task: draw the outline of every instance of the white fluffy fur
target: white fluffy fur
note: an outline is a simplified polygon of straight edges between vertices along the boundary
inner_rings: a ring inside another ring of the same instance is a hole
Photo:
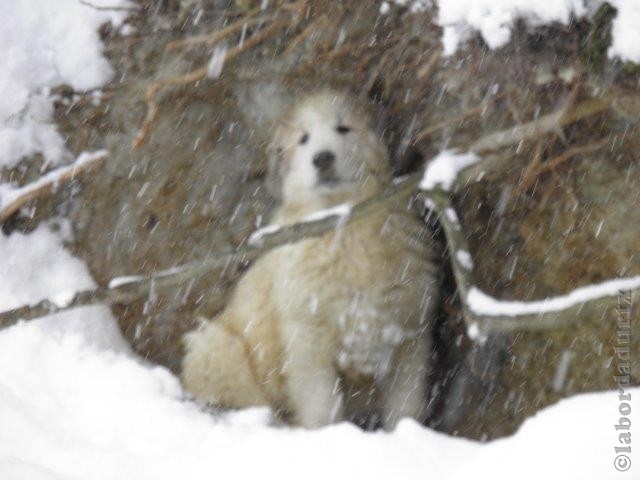
[[[196,397],[208,403],[236,408],[266,404],[291,414],[293,422],[311,428],[376,412],[386,428],[392,428],[400,417],[409,416],[422,420],[426,403],[426,379],[431,350],[429,327],[437,292],[433,261],[435,251],[421,224],[403,205],[382,206],[376,213],[342,227],[324,236],[275,249],[256,261],[239,282],[224,312],[185,338],[186,351],[182,375],[183,383]],[[302,102],[284,121],[275,138],[271,168],[282,200],[272,222],[279,225],[293,223],[312,213],[347,201],[356,203],[380,191],[391,179],[385,150],[370,128],[368,116],[344,96],[324,91]],[[334,181],[322,183],[312,159],[321,150],[335,153]]]

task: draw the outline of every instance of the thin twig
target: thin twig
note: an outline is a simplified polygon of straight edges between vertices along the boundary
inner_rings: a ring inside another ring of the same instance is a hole
[[[321,15],[304,28],[302,32],[296,36],[282,53],[280,56],[284,58],[288,57],[313,31],[319,29],[325,23],[326,19],[326,15]]]
[[[172,51],[183,48],[192,48],[204,44],[208,46],[215,45],[227,37],[243,29],[272,19],[273,15],[266,15],[255,18],[243,18],[219,30],[209,33],[195,36],[180,40],[173,41],[167,44],[166,51]]]
[[[412,88],[413,92],[410,99],[405,103],[411,104],[419,100],[423,94],[435,71],[442,54],[442,47],[437,47],[424,65],[417,69],[416,76],[417,82]],[[415,70],[416,66],[410,66],[409,69],[411,71]]]
[[[147,88],[145,97],[147,105],[147,113],[144,121],[134,140],[132,145],[134,149],[138,148],[145,143],[151,130],[155,123],[159,109],[156,99],[157,95],[166,87],[172,87],[194,83],[203,79],[207,76],[208,66],[203,66],[185,74],[172,77],[156,81]],[[282,21],[273,23],[259,32],[250,37],[240,45],[233,48],[225,53],[225,62],[228,62],[246,51],[256,46],[285,26],[285,22]]]
[[[559,155],[541,163],[539,155],[535,155],[534,158],[538,158],[537,162],[533,162],[529,165],[517,190],[513,196],[528,190],[535,181],[543,174],[553,171],[561,165],[577,155],[582,155],[600,150],[609,143],[609,139],[606,138],[599,141],[590,143],[586,145],[579,145],[568,149]]]
[[[489,99],[453,118],[447,119],[425,128],[416,134],[414,142],[418,142],[438,131],[451,125],[459,124],[468,118],[479,114],[483,114],[488,108],[492,104],[504,96],[507,92],[504,92],[494,96]]]
[[[574,156],[590,153],[597,151],[609,144],[609,139],[606,138],[599,141],[590,143],[586,145],[579,145],[568,149],[561,154],[540,164],[537,168],[535,174],[538,175],[553,170],[570,159]]]
[[[513,202],[522,193],[527,190],[533,181],[534,173],[537,169],[538,165],[541,163],[544,146],[541,138],[536,143],[534,150],[533,157],[522,174],[521,180],[516,188],[513,189],[510,196],[510,201]]]

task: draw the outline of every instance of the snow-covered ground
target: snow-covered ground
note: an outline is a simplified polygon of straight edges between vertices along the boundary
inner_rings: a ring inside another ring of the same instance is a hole
[[[55,223],[55,233],[49,225],[43,225],[29,235],[16,232],[9,236],[0,235],[0,312],[47,298],[63,303],[72,292],[96,286],[82,261],[74,257],[64,248],[63,243],[68,237],[70,228],[66,222]],[[56,335],[81,335],[94,346],[119,351],[127,350],[108,307],[104,306],[91,306],[51,316],[33,323]]]

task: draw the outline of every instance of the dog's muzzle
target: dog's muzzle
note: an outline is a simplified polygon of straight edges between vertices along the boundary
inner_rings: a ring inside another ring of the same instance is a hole
[[[332,184],[337,183],[338,179],[335,170],[335,154],[330,151],[326,150],[318,153],[313,157],[313,164],[317,171],[320,184]]]

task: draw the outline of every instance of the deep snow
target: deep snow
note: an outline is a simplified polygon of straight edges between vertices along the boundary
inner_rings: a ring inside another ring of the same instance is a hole
[[[486,444],[444,436],[405,419],[393,433],[365,433],[345,423],[314,431],[270,426],[268,412],[258,408],[214,417],[183,398],[177,379],[163,368],[147,365],[128,354],[99,349],[79,333],[52,334],[50,321],[18,325],[0,333],[0,478],[7,480],[30,478],[57,479],[128,479],[253,478],[339,478],[466,479],[489,472],[492,479],[538,479],[542,476],[605,480],[619,477],[613,466],[618,401],[615,392],[579,396],[547,409],[528,421],[516,436]],[[90,311],[79,315],[90,323]]]

